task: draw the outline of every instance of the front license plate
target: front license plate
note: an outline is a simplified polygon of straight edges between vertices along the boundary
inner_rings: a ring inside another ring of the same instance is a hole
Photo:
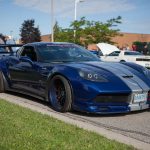
[[[148,94],[147,93],[143,93],[141,94],[135,94],[134,97],[134,102],[142,102],[147,101],[147,98]]]

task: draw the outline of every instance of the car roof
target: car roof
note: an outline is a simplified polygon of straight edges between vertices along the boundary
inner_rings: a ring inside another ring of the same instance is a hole
[[[57,45],[58,43],[58,45],[63,44],[70,44],[70,45],[74,43],[62,42],[32,42],[34,43],[30,43],[23,45],[25,46],[29,46],[27,45],[32,46],[36,46],[50,44],[48,45],[53,45],[53,44]]]

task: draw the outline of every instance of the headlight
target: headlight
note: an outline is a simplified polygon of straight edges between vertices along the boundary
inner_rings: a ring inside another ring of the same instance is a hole
[[[108,82],[108,80],[97,73],[93,72],[95,73],[88,71],[90,72],[86,71],[79,71],[79,75],[83,78],[87,80],[98,82]]]
[[[150,70],[146,69],[148,68],[143,68],[143,71],[145,75],[149,78],[150,78]]]

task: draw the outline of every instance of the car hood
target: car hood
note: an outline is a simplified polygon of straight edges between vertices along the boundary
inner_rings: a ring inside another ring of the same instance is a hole
[[[116,46],[106,43],[98,43],[97,46],[101,51],[103,54],[103,55],[107,55],[115,51],[120,51]]]
[[[73,63],[65,64],[65,65],[80,69],[81,70],[86,71],[97,72],[101,74],[103,74],[108,73],[106,74],[110,76],[117,75],[133,75],[132,69],[133,71],[133,69],[121,63],[104,62],[100,61],[92,61],[94,62],[88,61],[90,62],[85,62]]]
[[[103,62],[84,62],[80,63],[71,63],[66,65],[77,69],[78,69],[82,71],[93,73],[95,73],[95,72],[99,74],[105,78],[107,79],[114,84],[114,80],[115,82],[119,82],[121,81],[125,83],[128,87],[134,91],[141,91],[145,90],[147,91],[149,90],[149,86],[145,82],[138,74],[140,74],[140,73],[132,68],[121,63],[117,63]],[[142,77],[145,78],[146,78],[145,76],[141,74]]]

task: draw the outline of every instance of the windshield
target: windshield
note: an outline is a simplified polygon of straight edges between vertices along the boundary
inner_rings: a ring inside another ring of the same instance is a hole
[[[100,59],[98,57],[91,53],[87,50],[77,45],[73,44],[46,44],[42,45],[39,45],[37,49],[38,49],[39,56],[39,60],[43,62],[72,62],[89,61],[100,61]]]

